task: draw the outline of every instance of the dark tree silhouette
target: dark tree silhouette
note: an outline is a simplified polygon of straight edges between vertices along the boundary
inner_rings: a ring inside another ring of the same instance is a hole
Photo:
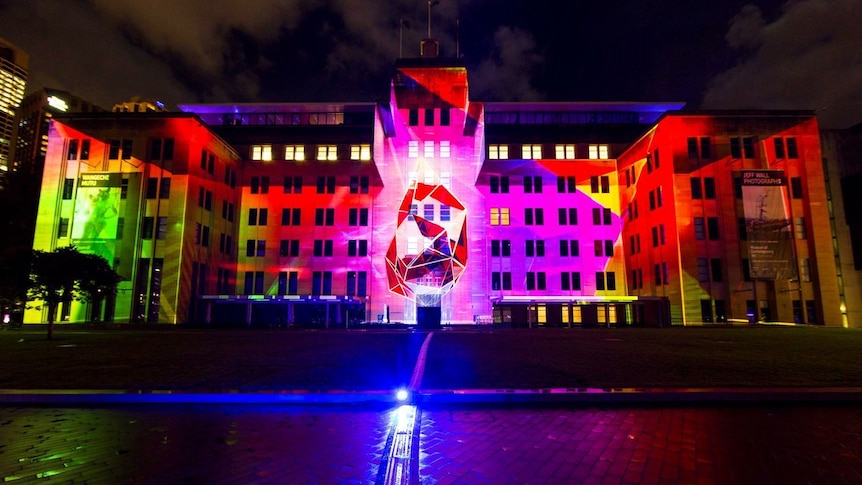
[[[111,298],[115,295],[120,277],[101,256],[80,253],[74,245],[49,252],[34,250],[31,259],[30,283],[28,295],[31,300],[41,300],[48,307],[48,329],[47,338],[53,339],[53,328],[59,303],[63,302],[67,304],[74,300],[94,302],[94,306],[100,307],[105,298]]]

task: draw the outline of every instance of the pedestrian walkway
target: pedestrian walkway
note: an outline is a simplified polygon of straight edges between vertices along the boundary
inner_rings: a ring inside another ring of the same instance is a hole
[[[146,333],[134,341],[118,340],[139,351],[163,343],[162,364],[177,374],[157,374],[156,361],[133,355],[118,359],[107,351],[118,338],[108,334],[38,345],[53,364],[46,369],[74,370],[62,388],[46,388],[43,382],[57,382],[55,373],[27,375],[34,388],[0,389],[0,478],[9,483],[296,483],[394,485],[627,483],[747,484],[752,483],[862,483],[862,387],[697,388],[540,387],[536,388],[445,388],[438,385],[461,372],[480,384],[484,375],[464,364],[480,352],[456,338],[439,339],[439,333],[401,333],[372,334],[278,334],[262,345],[259,335],[240,334],[223,353],[231,359],[212,359],[213,347],[187,349],[188,341],[221,342],[192,332],[161,341]],[[109,387],[132,373],[144,387]],[[80,388],[95,377],[78,373],[88,370],[107,379],[100,387]],[[314,359],[315,352],[334,352],[342,359]],[[404,403],[396,398],[398,389],[408,391]],[[327,349],[309,348],[320,341],[330,343]],[[66,368],[56,365],[68,350]],[[447,356],[461,367],[445,366]],[[435,345],[444,342],[442,357]],[[459,347],[475,354],[458,354]],[[497,373],[488,382],[500,382]],[[161,388],[151,383],[173,384]]]

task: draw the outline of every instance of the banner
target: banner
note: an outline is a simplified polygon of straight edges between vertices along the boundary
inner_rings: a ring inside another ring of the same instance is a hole
[[[119,214],[120,195],[122,180],[122,173],[83,173],[79,179],[71,236],[73,242],[82,253],[101,255],[109,264],[113,264],[114,256],[114,244],[117,237]]]
[[[786,178],[782,170],[751,170],[741,172],[742,193],[749,251],[750,275],[753,280],[788,280],[796,278],[796,264],[793,252],[792,228],[787,209],[786,196]]]

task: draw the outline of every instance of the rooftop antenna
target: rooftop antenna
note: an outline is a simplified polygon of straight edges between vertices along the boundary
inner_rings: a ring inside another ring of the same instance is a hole
[[[427,8],[428,13],[427,32],[427,36],[430,40],[431,36],[431,11],[432,7],[437,5],[441,2],[438,0],[428,0],[427,4],[428,6],[428,10]]]

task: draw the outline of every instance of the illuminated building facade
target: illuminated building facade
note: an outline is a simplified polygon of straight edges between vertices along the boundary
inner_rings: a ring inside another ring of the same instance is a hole
[[[12,154],[12,169],[25,172],[36,176],[40,176],[47,149],[49,125],[52,118],[55,114],[70,113],[95,112],[102,111],[102,109],[83,99],[65,91],[47,88],[43,88],[28,94],[22,101],[16,115],[16,125],[17,129],[14,150]]]
[[[26,53],[4,39],[0,38],[0,171],[5,171],[13,169],[10,156],[13,150],[12,142],[15,132],[15,114],[24,96],[28,72],[29,58]]]
[[[620,192],[625,222],[622,235],[625,247],[629,294],[669,297],[674,322],[776,321],[847,326],[847,296],[841,282],[835,229],[836,221],[826,181],[817,120],[811,112],[720,112],[668,113],[621,155],[616,166],[621,180]]]
[[[816,120],[812,115],[788,112],[684,114],[679,103],[483,103],[469,99],[466,67],[458,61],[430,57],[397,60],[388,103],[186,105],[182,113],[122,113],[56,117],[50,136],[35,248],[44,249],[70,244],[107,256],[125,279],[111,309],[85,310],[86,304],[67,304],[63,319],[81,321],[96,315],[122,322],[343,326],[356,322],[436,324],[487,323],[560,326],[746,321],[750,318],[838,325],[843,323]],[[736,182],[747,174],[781,182],[771,200],[785,201],[794,239],[781,238],[777,247],[791,249],[784,266],[755,260],[757,285],[745,278],[752,242],[739,234],[751,216],[736,190],[749,191]],[[44,321],[44,313],[32,309],[26,321]],[[106,214],[108,222],[89,223],[94,213]],[[115,209],[96,208],[104,195]],[[775,276],[778,266],[797,268]],[[775,152],[781,139],[784,155]]]

